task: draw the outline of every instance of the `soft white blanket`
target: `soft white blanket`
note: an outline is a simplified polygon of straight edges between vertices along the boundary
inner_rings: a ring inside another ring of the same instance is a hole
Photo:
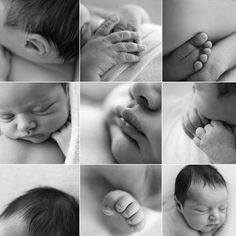
[[[137,63],[131,63],[119,64],[115,66],[102,76],[102,81],[161,81],[162,75],[161,71],[162,65],[161,63],[162,59],[162,53],[161,55],[162,47],[162,31],[160,25],[148,24],[143,24],[140,29],[140,36],[142,44],[145,46],[145,50],[140,54],[140,61]]]
[[[80,89],[79,87],[79,83],[71,83],[69,86],[70,106],[71,122],[67,122],[61,129],[53,134],[52,137],[57,143],[60,148],[66,157],[65,162],[65,164],[78,164],[79,160],[79,100],[80,98],[79,93]]]

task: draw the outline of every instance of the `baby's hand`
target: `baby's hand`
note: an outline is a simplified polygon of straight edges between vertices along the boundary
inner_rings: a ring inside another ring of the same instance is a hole
[[[9,52],[1,46],[0,47],[0,81],[6,81],[9,73],[10,71],[10,61],[11,57]]]
[[[200,127],[196,129],[196,135],[193,140],[196,145],[203,151],[204,151],[213,163],[230,163],[235,162],[236,158],[235,141],[235,137],[230,127],[228,126],[224,126],[222,122],[216,121],[212,121],[211,123],[206,125],[204,128]]]
[[[120,22],[115,26],[113,30],[114,32],[125,31],[132,31],[137,32],[139,27],[138,21],[132,16],[127,14],[122,16],[121,17]]]
[[[142,45],[130,41],[138,41],[138,35],[136,32],[126,31],[117,32],[111,33],[111,32],[114,27],[119,21],[119,17],[113,17],[108,20],[98,29],[93,37],[82,47],[81,52],[81,76],[82,80],[100,80],[100,77],[107,71],[115,65],[119,63],[124,63],[129,62],[133,63],[139,61],[139,57],[133,54],[143,51],[144,49]]]
[[[183,115],[182,120],[182,125],[185,132],[192,140],[194,138],[196,129],[199,127],[203,127],[210,122],[209,121],[209,120],[199,113],[197,109],[195,108],[191,108]]]
[[[141,207],[138,202],[132,195],[127,192],[119,190],[109,192],[104,198],[103,203],[103,213],[108,216],[111,217],[117,215],[118,215],[120,219],[123,223],[127,224],[127,231],[130,231],[130,233],[134,232],[138,232],[142,230],[144,228],[145,224],[145,217],[143,209]]]

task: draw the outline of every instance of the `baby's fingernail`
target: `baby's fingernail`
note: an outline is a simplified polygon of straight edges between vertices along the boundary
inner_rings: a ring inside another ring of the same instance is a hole
[[[106,215],[110,216],[113,215],[113,212],[111,208],[109,207],[104,207],[103,209],[103,213]]]
[[[110,19],[115,22],[119,22],[120,20],[120,18],[118,16],[114,16]]]

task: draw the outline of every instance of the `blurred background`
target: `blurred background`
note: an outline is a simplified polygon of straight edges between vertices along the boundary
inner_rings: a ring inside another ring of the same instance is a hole
[[[148,12],[151,19],[153,23],[160,24],[161,24],[161,0],[81,0],[81,3],[85,5],[93,5],[103,7],[109,9],[116,9],[121,6],[127,4],[134,4],[138,5],[142,7]]]

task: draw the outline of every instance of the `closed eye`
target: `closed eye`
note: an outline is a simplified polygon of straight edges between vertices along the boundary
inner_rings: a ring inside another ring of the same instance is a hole
[[[0,119],[4,121],[9,121],[13,119],[14,119],[15,115],[13,114],[2,114],[1,116],[0,114]]]
[[[52,108],[55,103],[53,103],[45,107],[41,107],[32,109],[32,112],[36,114],[41,114],[49,112],[51,108]]]

